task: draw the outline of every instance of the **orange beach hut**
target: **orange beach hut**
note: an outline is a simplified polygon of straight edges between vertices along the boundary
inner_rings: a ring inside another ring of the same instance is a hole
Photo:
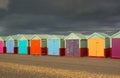
[[[94,33],[89,36],[88,37],[88,56],[91,57],[100,57],[104,58],[110,55],[110,38],[107,34],[103,33],[95,33],[97,32]]]
[[[38,35],[33,35],[30,40],[30,55],[40,55],[41,53],[41,44],[40,46],[41,41]]]
[[[36,34],[32,36],[29,42],[30,46],[30,55],[47,55],[48,51],[47,53],[47,37],[49,37],[49,35],[45,34]]]

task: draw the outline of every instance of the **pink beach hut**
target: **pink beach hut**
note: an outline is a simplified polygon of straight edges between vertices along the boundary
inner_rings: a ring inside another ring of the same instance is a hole
[[[2,37],[0,37],[0,53],[4,53],[4,41]]]

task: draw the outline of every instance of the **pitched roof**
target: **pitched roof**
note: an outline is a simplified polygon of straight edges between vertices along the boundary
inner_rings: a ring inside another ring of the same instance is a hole
[[[64,39],[66,37],[63,35],[49,35],[48,39]]]
[[[104,38],[110,38],[110,36],[104,33],[96,32],[88,36],[88,38],[98,37],[99,39],[99,37]]]
[[[1,39],[0,40],[5,40],[6,38],[6,36],[0,36]]]
[[[5,40],[1,37],[0,36],[0,40],[4,41]]]
[[[65,39],[86,39],[86,38],[83,34],[79,33],[72,33],[68,35]]]
[[[14,40],[13,36],[8,36],[4,39],[7,40]]]
[[[112,35],[111,37],[114,38],[120,38],[120,31],[118,31],[118,32]]]
[[[40,39],[46,39],[50,37],[50,35],[46,34],[36,34],[32,35],[31,39],[35,37],[38,37]]]

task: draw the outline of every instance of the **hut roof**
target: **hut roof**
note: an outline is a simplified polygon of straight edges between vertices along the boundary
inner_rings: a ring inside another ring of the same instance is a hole
[[[86,38],[83,34],[79,33],[72,33],[68,35],[65,39],[65,40],[68,39],[86,39]]]
[[[0,39],[1,41],[5,41],[4,40],[1,36]]]
[[[0,40],[3,40],[3,42],[6,38],[6,36],[0,36]]]
[[[104,33],[96,32],[88,36],[88,38],[110,38],[110,36]]]
[[[31,36],[31,39],[37,38],[38,39],[46,39],[50,37],[50,35],[46,34],[35,34]]]
[[[48,39],[64,39],[66,37],[63,35],[49,35]]]
[[[31,36],[30,39],[40,39],[39,34],[35,34]]]
[[[111,36],[113,38],[120,38],[120,31],[116,33]]]
[[[14,37],[12,36],[8,36],[4,39],[7,40],[14,40]]]

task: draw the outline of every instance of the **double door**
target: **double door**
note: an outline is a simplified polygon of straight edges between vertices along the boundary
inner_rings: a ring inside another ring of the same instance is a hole
[[[59,55],[59,47],[60,43],[59,40],[55,39],[49,39],[48,42],[48,55]]]
[[[80,56],[79,44],[79,40],[74,40],[76,39],[72,40],[66,40],[66,56]]]
[[[104,55],[104,39],[100,38],[93,38],[89,39],[89,56],[98,56],[99,58],[99,56],[103,57]]]

